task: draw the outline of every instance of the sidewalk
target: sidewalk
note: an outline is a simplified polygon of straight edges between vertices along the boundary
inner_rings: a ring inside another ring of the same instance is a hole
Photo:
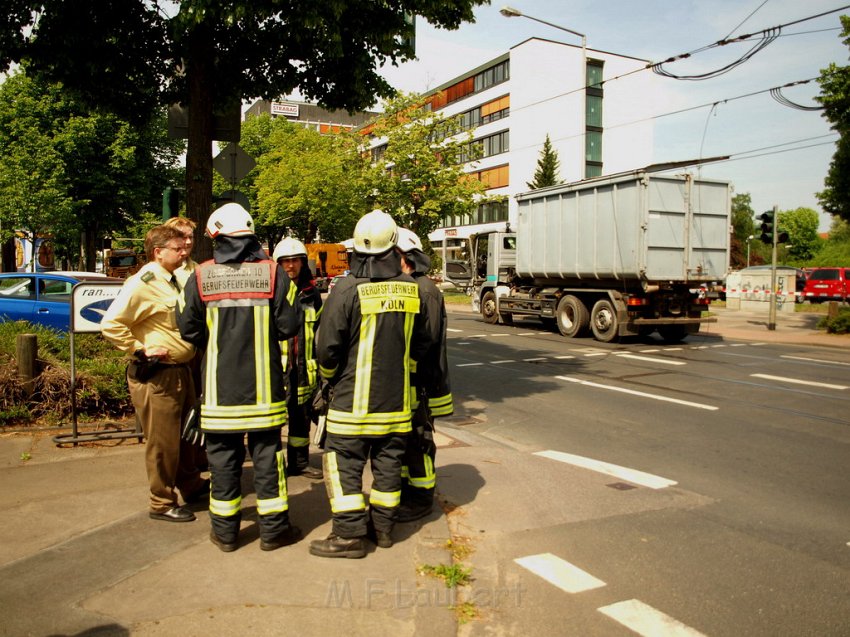
[[[437,433],[439,488],[445,512],[437,508],[426,521],[397,525],[392,549],[372,549],[364,560],[320,559],[308,554],[309,541],[330,532],[330,511],[323,484],[300,477],[289,479],[291,516],[306,536],[300,542],[273,552],[259,551],[254,495],[245,498],[241,547],[226,555],[209,542],[209,520],[202,506],[197,508],[198,520],[185,525],[149,520],[142,446],[134,438],[59,448],[51,441],[56,432],[0,435],[0,505],[4,513],[0,533],[0,635],[194,635],[367,634],[371,636],[517,634],[542,629],[539,601],[524,600],[521,583],[502,568],[508,548],[527,540],[525,523],[553,524],[608,515],[617,508],[617,493],[592,474],[555,463],[541,471],[541,460],[468,433],[452,418]],[[813,328],[820,315],[794,314],[777,316],[777,330],[768,330],[766,315],[712,308],[719,321],[686,342],[698,343],[722,339],[850,348],[850,336],[828,335]],[[418,572],[423,566],[452,566],[452,549],[474,566],[474,581],[459,598],[439,579]],[[531,484],[561,491],[579,506],[561,512],[548,509],[535,498]],[[458,603],[471,598],[482,618],[460,625],[455,618],[471,608]],[[246,493],[251,491],[251,468],[245,468]],[[646,507],[658,496],[645,489]],[[475,552],[470,559],[463,552],[468,543]],[[683,503],[694,494],[675,493]],[[449,305],[449,313],[469,311]]]

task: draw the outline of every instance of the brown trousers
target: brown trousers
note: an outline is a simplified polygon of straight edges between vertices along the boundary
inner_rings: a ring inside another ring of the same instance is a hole
[[[184,497],[199,489],[203,482],[195,463],[195,454],[192,445],[181,439],[182,422],[195,400],[195,390],[190,368],[186,365],[161,366],[147,382],[141,382],[134,378],[132,364],[127,378],[130,395],[146,439],[145,461],[150,487],[150,511],[161,513],[179,504],[175,488],[180,490]]]

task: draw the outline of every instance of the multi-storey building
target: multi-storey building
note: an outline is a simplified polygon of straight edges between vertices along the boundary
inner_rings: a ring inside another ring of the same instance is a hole
[[[467,170],[488,185],[487,196],[499,199],[481,203],[472,218],[446,218],[443,226],[429,235],[432,245],[443,257],[443,262],[459,257],[469,235],[487,229],[501,228],[516,218],[516,203],[511,195],[529,190],[527,183],[532,181],[547,134],[560,162],[560,180],[567,182],[644,167],[651,162],[653,146],[653,73],[644,70],[648,61],[545,39],[531,38],[515,46],[502,55],[447,82],[426,94],[432,109],[442,111],[446,116],[461,115],[464,123],[472,130],[474,142],[481,145],[481,158],[467,164]]]

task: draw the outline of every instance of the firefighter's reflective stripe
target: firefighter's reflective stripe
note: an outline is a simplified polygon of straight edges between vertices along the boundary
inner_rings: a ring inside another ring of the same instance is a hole
[[[288,510],[288,496],[284,466],[283,454],[279,450],[276,454],[279,496],[275,498],[261,499],[257,498],[257,511],[259,515],[266,515],[283,512]]]
[[[218,401],[217,384],[216,380],[217,376],[216,365],[219,354],[217,339],[211,337],[208,342],[205,358],[207,367],[204,386],[204,402],[209,405],[215,405]],[[219,313],[217,307],[208,307],[206,314],[206,322],[208,333],[213,335],[218,333]]]
[[[422,458],[424,466],[424,476],[415,477],[410,475],[410,471],[407,467],[403,467],[403,477],[407,478],[411,487],[423,489],[430,489],[435,488],[436,482],[436,472],[435,472],[432,458],[426,454],[422,454]]]
[[[327,452],[323,458],[323,462],[325,469],[325,481],[328,492],[332,513],[365,510],[366,506],[365,498],[362,493],[347,495],[344,494],[340,479],[338,464],[338,460],[336,452]]]
[[[299,403],[306,402],[301,400],[302,396],[307,397],[311,395],[318,382],[315,357],[315,325],[322,308],[317,312],[314,307],[307,307],[305,310],[305,324],[303,344],[304,352],[306,363],[307,377],[303,394],[302,393],[302,387],[299,387]]]
[[[221,406],[202,404],[201,409],[202,427],[204,431],[238,432],[285,426],[287,419],[287,413],[285,400],[277,403],[258,405],[233,405]]]
[[[281,357],[282,367],[285,373],[289,369],[288,364],[289,352],[288,354],[289,346],[288,341],[280,341],[281,351]]]
[[[372,488],[369,500],[371,505],[376,505],[391,508],[396,507],[400,504],[401,490],[390,492],[383,492]]]
[[[345,412],[329,410],[326,421],[327,432],[348,436],[380,436],[395,433],[407,433],[411,431],[411,416],[410,412],[368,414],[359,418]]]
[[[371,377],[372,361],[377,321],[377,316],[373,314],[365,314],[362,318],[360,329],[357,364],[357,371],[354,384],[353,415],[356,419],[368,413],[369,401],[369,392],[371,385]]]
[[[328,379],[332,379],[336,373],[338,366],[332,367],[333,368],[326,367],[319,365],[319,372],[322,377]]]
[[[442,396],[429,398],[428,402],[430,411],[432,416],[447,416],[453,414],[453,398],[451,393]]]
[[[303,438],[289,435],[287,438],[287,445],[291,447],[297,448],[301,448],[309,446],[309,437]]]
[[[254,360],[258,363],[255,366],[256,380],[257,404],[268,403],[272,394],[271,387],[271,378],[268,338],[270,323],[270,307],[267,302],[264,306],[254,307]],[[289,286],[291,291],[294,286]]]
[[[293,283],[289,285],[286,299],[289,305],[294,306],[296,302],[297,294],[298,293],[297,286]]]
[[[239,514],[241,506],[241,495],[236,498],[228,501],[218,500],[210,497],[209,502],[209,509],[211,513],[223,517],[231,517]]]

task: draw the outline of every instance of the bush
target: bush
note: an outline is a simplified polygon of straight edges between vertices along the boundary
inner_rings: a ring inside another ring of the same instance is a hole
[[[46,425],[58,425],[72,417],[70,362],[70,335],[24,322],[2,322],[0,326],[0,426],[41,424]],[[74,334],[78,419],[93,420],[108,418],[123,418],[133,413],[126,383],[123,355],[98,334]],[[16,346],[17,335],[36,334],[38,346],[38,364],[40,372],[34,384],[33,392],[30,396],[17,375]]]
[[[850,333],[850,309],[841,309],[836,317],[830,318],[829,316],[825,316],[819,320],[817,327],[821,329],[826,329],[827,333],[838,334],[845,334]]]

